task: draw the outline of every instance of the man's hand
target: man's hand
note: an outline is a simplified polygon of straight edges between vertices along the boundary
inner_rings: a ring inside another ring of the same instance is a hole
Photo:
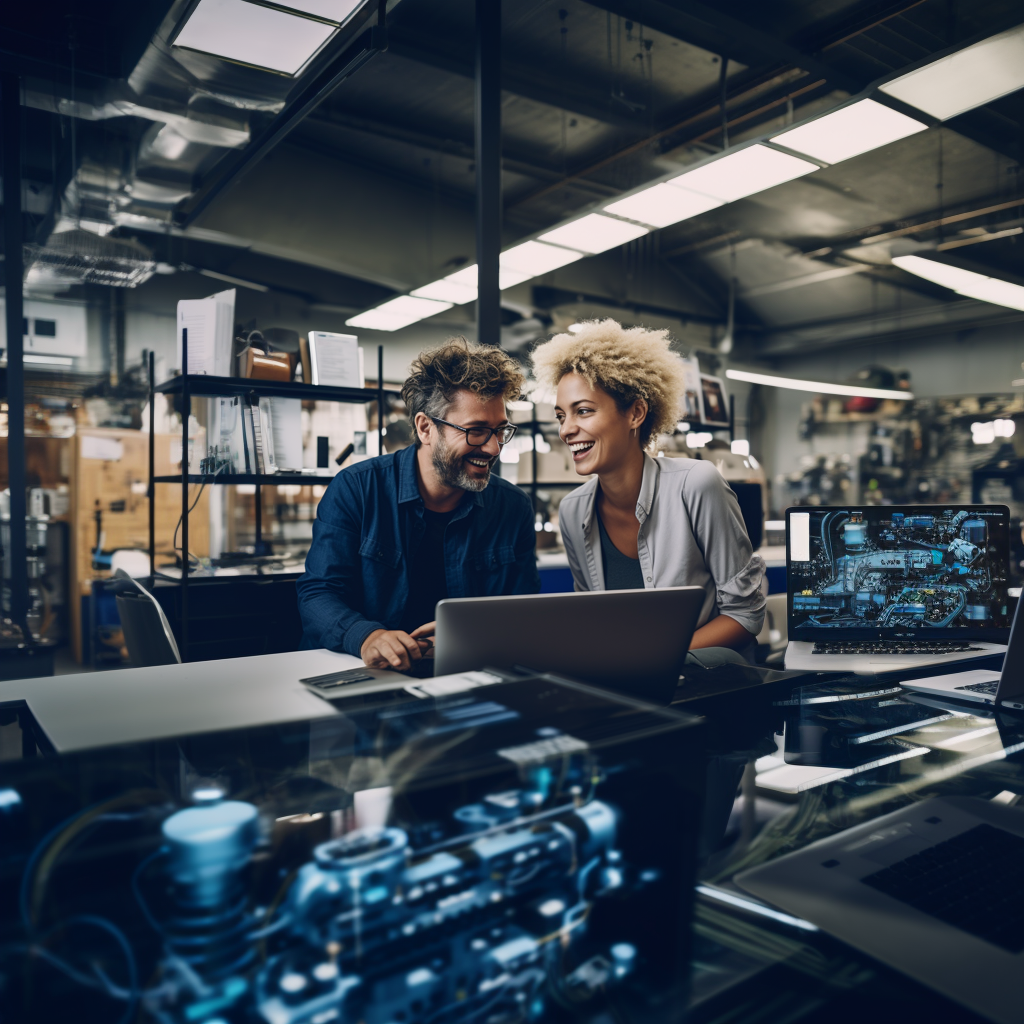
[[[421,660],[423,648],[421,643],[404,631],[379,629],[370,634],[361,647],[360,655],[367,666],[373,668],[392,668],[400,671],[409,669],[412,661]]]
[[[435,652],[434,637],[436,626],[436,621],[432,621],[415,629],[410,635],[414,639],[419,643],[423,657],[432,658]]]

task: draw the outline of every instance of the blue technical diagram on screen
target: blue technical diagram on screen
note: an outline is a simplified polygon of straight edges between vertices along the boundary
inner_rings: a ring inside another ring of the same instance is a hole
[[[1006,629],[1010,622],[1007,588],[1009,566],[1008,509],[1000,506],[976,506],[968,508],[872,506],[846,509],[789,510],[789,567],[790,631],[848,631],[870,635],[905,635],[911,631],[952,631],[952,635]]]

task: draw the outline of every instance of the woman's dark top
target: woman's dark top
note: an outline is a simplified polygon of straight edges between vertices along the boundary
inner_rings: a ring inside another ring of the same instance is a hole
[[[604,573],[605,590],[643,589],[644,585],[640,561],[629,557],[618,550],[609,537],[598,513],[597,517],[600,533],[601,550]]]

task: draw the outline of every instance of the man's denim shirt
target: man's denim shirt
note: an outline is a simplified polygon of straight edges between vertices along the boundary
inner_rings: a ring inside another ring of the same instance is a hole
[[[364,640],[376,629],[416,628],[404,622],[409,591],[410,553],[425,534],[424,507],[417,481],[415,446],[363,462],[339,472],[320,501],[304,573],[297,581],[299,609],[303,625],[302,649],[326,648],[359,656]],[[482,492],[466,492],[446,530],[444,543],[447,591],[450,598],[537,593],[541,587],[536,566],[534,517],[528,495],[510,483],[494,476]]]

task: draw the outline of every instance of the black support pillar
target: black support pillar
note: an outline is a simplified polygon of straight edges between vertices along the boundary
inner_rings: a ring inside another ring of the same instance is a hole
[[[23,252],[20,78],[6,72],[0,78],[0,110],[2,116],[2,141],[4,260],[6,334],[8,429],[8,475],[10,492],[11,620],[23,629],[26,641],[30,640],[26,623],[28,596],[26,532],[26,461],[24,425]]]
[[[476,0],[475,9],[476,56],[475,82],[476,249],[478,269],[477,331],[480,344],[500,345],[500,315],[499,256],[501,245],[502,200],[501,189],[501,0]]]

